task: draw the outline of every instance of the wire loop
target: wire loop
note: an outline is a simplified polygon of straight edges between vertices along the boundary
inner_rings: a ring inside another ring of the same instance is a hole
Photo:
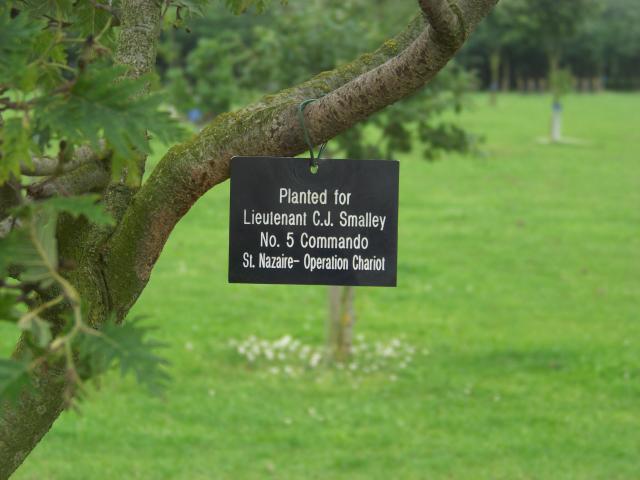
[[[318,169],[318,164],[317,160],[321,158],[327,144],[327,142],[322,143],[319,148],[317,156],[314,155],[313,147],[307,127],[305,122],[304,115],[304,110],[307,105],[317,100],[317,98],[311,98],[303,101],[299,104],[298,109],[298,117],[303,133],[303,135],[309,149],[310,157],[310,161],[312,169]]]

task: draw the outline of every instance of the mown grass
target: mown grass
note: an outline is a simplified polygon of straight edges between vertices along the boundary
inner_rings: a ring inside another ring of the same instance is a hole
[[[131,382],[111,376],[83,407],[83,416],[65,413],[17,473],[15,479],[270,479],[632,479],[640,477],[640,117],[640,94],[571,95],[565,103],[565,134],[589,142],[584,145],[541,145],[535,140],[547,132],[550,99],[539,96],[502,95],[495,109],[481,95],[462,119],[467,127],[486,136],[483,156],[475,158],[453,156],[431,163],[421,160],[418,153],[401,158],[399,283],[396,289],[359,288],[357,294],[358,331],[372,341],[400,337],[429,354],[419,354],[405,370],[371,374],[318,370],[296,378],[269,374],[265,368],[251,369],[228,346],[229,339],[256,336],[273,339],[289,334],[313,345],[323,343],[327,289],[307,286],[230,285],[226,283],[228,184],[210,191],[180,223],[162,254],[149,285],[132,314],[149,316],[148,323],[158,326],[157,337],[167,342],[173,380],[164,400],[148,397]]]

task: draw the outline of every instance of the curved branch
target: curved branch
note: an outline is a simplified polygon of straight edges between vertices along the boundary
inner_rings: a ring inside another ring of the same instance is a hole
[[[311,137],[316,144],[327,140],[388,105],[418,90],[446,65],[481,19],[487,15],[498,0],[461,0],[457,4],[442,0],[419,0],[424,15],[431,24],[426,29],[415,19],[405,31],[372,54],[363,55],[352,63],[322,74],[299,86],[265,98],[261,101],[238,112],[221,115],[190,141],[170,149],[131,203],[105,249],[105,277],[112,297],[111,303],[122,318],[134,303],[149,279],[150,273],[169,235],[178,221],[207,190],[228,178],[230,158],[237,155],[260,155],[291,156],[305,151],[305,143],[296,115],[296,106],[305,98],[324,96],[304,110]]]

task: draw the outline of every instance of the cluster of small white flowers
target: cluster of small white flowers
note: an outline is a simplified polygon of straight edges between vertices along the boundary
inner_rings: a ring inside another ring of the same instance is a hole
[[[275,375],[282,374],[289,376],[294,376],[306,369],[314,369],[320,364],[323,358],[323,352],[321,348],[306,345],[289,335],[273,340],[262,339],[253,335],[241,341],[231,340],[228,344],[251,365],[263,365],[267,367],[267,371]]]
[[[362,335],[358,335],[356,338],[352,347],[352,360],[348,367],[354,370],[359,369],[365,373],[381,371],[394,371],[406,369],[412,362],[418,350],[409,343],[399,338],[393,338],[386,342],[378,341],[369,344]]]
[[[428,350],[424,349],[419,352],[413,345],[399,338],[393,338],[387,341],[366,342],[364,335],[357,335],[353,343],[349,360],[343,363],[328,364],[324,361],[326,353],[325,348],[306,344],[290,335],[286,335],[274,340],[268,340],[252,335],[244,340],[230,340],[229,346],[252,367],[263,367],[269,374],[293,377],[307,371],[317,369],[321,364],[352,374],[363,374],[393,372],[405,369],[411,364],[416,354],[428,354]],[[389,378],[393,381],[398,377],[392,374]]]

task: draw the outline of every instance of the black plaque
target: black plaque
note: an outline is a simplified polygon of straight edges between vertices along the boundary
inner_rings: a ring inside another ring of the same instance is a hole
[[[396,286],[399,163],[395,161],[320,159],[316,173],[312,173],[309,159],[266,157],[234,157],[231,162],[229,250],[229,283],[257,283],[386,286]]]

